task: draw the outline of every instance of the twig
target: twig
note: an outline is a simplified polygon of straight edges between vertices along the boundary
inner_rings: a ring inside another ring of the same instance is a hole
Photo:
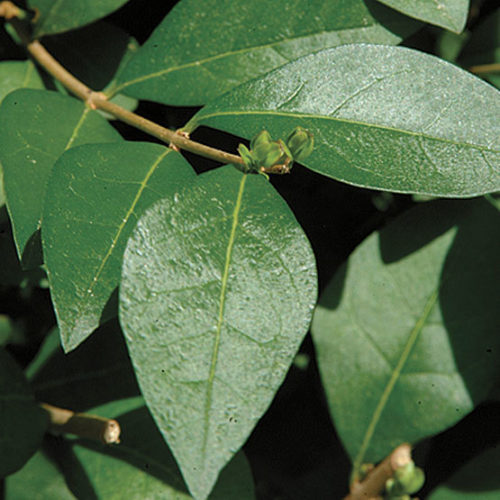
[[[0,17],[7,19],[5,20],[10,20],[15,18],[19,18],[23,16],[21,9],[10,1],[2,1],[0,4]]]
[[[155,137],[168,144],[213,160],[226,164],[235,164],[244,165],[242,157],[192,141],[184,135],[163,127],[149,120],[108,101],[106,95],[100,92],[95,92],[65,69],[43,46],[38,40],[31,41],[29,36],[22,23],[17,18],[8,18],[10,22],[25,45],[27,50],[35,61],[57,80],[63,84],[67,89],[93,109],[100,109],[109,113],[118,119]]]
[[[472,66],[468,68],[469,71],[475,74],[483,74],[496,73],[500,73],[500,63],[492,63],[488,64],[485,64]]]
[[[361,481],[356,480],[351,486],[350,494],[343,499],[345,500],[370,500],[381,499],[387,480],[392,477],[395,471],[399,468],[411,462],[411,446],[406,443],[399,446],[387,457],[379,464],[369,472],[365,478]]]
[[[44,403],[39,404],[44,410],[48,412],[50,421],[49,427],[49,431],[55,434],[69,433],[82,437],[100,441],[105,444],[119,443],[120,432],[120,426],[116,420],[105,418],[99,416],[83,413],[76,413],[70,410],[64,409]]]

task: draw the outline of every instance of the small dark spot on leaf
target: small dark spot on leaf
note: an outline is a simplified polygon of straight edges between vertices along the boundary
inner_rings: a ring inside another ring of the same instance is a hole
[[[491,348],[487,348],[489,349],[486,349],[487,354],[488,353],[492,353],[492,349]]]
[[[416,402],[420,405],[422,404],[422,401],[421,402],[420,400]]]

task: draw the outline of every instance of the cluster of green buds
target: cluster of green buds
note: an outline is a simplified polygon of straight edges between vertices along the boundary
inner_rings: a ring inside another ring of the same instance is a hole
[[[263,130],[253,138],[250,144],[250,150],[242,144],[239,145],[238,151],[249,171],[261,173],[285,174],[290,172],[294,161],[301,161],[311,154],[314,144],[313,135],[308,131],[301,127],[296,127],[288,137],[286,141],[279,139],[273,141],[268,131]]]
[[[415,466],[414,462],[412,461],[405,465],[396,469],[392,478],[388,479],[386,483],[386,491],[385,500],[410,500],[410,496],[422,488],[425,480],[425,476],[423,470]]]

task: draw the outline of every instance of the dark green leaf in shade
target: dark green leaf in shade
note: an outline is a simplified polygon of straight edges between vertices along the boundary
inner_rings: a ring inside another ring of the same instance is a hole
[[[195,174],[185,159],[178,153],[159,145],[148,143],[124,143],[89,145],[67,151],[56,163],[47,187],[47,201],[45,205],[42,235],[43,250],[53,302],[57,317],[63,346],[66,352],[78,346],[109,315],[103,315],[104,308],[118,285],[121,271],[121,259],[128,237],[144,209],[157,200],[172,193],[194,179]]]
[[[249,83],[244,84],[202,108],[186,127],[189,132],[200,125],[206,125],[249,138],[265,128],[274,137],[285,137],[293,127],[300,125],[313,133],[315,145],[312,153],[304,162],[305,166],[324,175],[355,185],[391,191],[450,197],[468,197],[500,190],[500,94],[486,83],[455,66],[431,56],[407,48],[357,44],[322,51],[297,60]]]
[[[0,478],[12,473],[22,467],[35,452],[40,445],[47,426],[47,414],[37,405],[32,392],[21,370],[10,356],[4,349],[0,347]]]
[[[14,90],[22,88],[28,88],[41,89],[45,87],[34,64],[32,61],[5,61],[0,63],[0,103],[7,94]]]
[[[23,470],[8,479],[6,500],[31,500],[35,498],[101,498],[106,500],[127,498],[139,500],[157,498],[164,500],[188,500],[192,498],[188,493],[176,463],[148,411],[141,397],[113,402],[89,411],[94,414],[118,419],[122,431],[120,444],[116,446],[104,446],[82,440],[72,439],[68,441],[47,440],[45,446],[46,456],[38,452]],[[251,472],[243,453],[238,453],[223,472],[209,500],[255,500]],[[38,494],[42,493],[48,496],[37,496],[32,488],[35,483],[39,486]],[[48,456],[58,464],[59,472]]]
[[[75,2],[74,0],[29,0],[28,5],[32,8],[37,10],[37,17],[34,29],[34,35],[38,38],[44,35],[67,31],[90,23],[109,14],[125,4],[129,0],[80,0]]]
[[[76,411],[85,411],[92,407],[114,399],[124,398],[137,395],[139,391],[123,337],[118,322],[114,320],[106,323],[75,350],[65,355],[60,344],[58,329],[54,329],[47,337],[36,357],[25,371],[32,385],[37,399],[65,408],[70,408]]]
[[[486,201],[481,199],[466,201],[438,201],[419,206],[368,238],[357,248],[326,289],[314,316],[312,330],[320,371],[334,422],[357,472],[362,463],[379,461],[401,442],[415,442],[451,426],[484,400],[498,377],[500,362],[500,340],[497,327],[500,323],[499,295],[500,263],[498,249],[500,245],[500,213]]]
[[[500,88],[500,73],[497,68],[500,64],[500,9],[498,9],[475,26],[468,44],[464,48],[460,55],[458,63],[467,68],[474,66],[496,64],[497,67],[496,71],[484,71],[477,74],[498,88]]]
[[[176,5],[132,59],[121,76],[118,88],[131,96],[176,105],[200,105],[240,84],[263,74],[305,54],[348,43],[363,42],[386,44],[397,44],[406,36],[419,28],[420,24],[371,0],[311,0],[299,2],[256,0],[249,2],[245,0],[183,0]]]
[[[70,97],[43,90],[22,89],[11,93],[5,98],[0,107],[0,159],[3,168],[4,186],[9,213],[12,221],[14,237],[19,256],[23,258],[24,263],[29,265],[35,232],[40,228],[47,181],[56,160],[65,150],[78,145],[95,142],[118,141],[122,138],[110,124],[97,113],[77,100]]]
[[[316,274],[314,257],[306,237],[286,204],[262,175],[243,175],[231,165],[201,175],[192,187],[158,202],[148,210],[139,221],[127,245],[120,288],[120,320],[142,392],[159,428],[169,444],[191,492],[196,499],[207,499],[220,471],[242,445],[268,406],[282,381],[307,330],[316,297]]]
[[[497,446],[486,450],[459,469],[455,474],[442,485],[438,487],[428,496],[428,500],[497,500],[500,496],[500,477],[499,473],[500,455],[500,447]]]
[[[379,0],[381,3],[391,7],[400,12],[412,17],[450,30],[459,33],[464,29],[467,20],[469,9],[469,0],[421,0],[417,1],[411,0]]]

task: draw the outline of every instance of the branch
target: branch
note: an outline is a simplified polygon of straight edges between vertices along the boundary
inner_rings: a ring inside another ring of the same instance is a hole
[[[411,456],[411,449],[410,445],[405,443],[399,446],[387,457],[379,464],[369,472],[365,478],[361,481],[355,480],[351,486],[350,494],[343,499],[346,500],[377,500],[381,499],[385,489],[386,481],[393,476],[395,471],[399,468],[406,465],[412,461]]]
[[[49,431],[55,434],[69,433],[82,437],[100,441],[105,444],[119,443],[120,431],[120,426],[116,420],[101,417],[94,415],[83,413],[76,413],[70,410],[65,409],[53,406],[42,402],[39,406],[44,409],[49,415]]]
[[[35,61],[57,80],[63,84],[69,91],[82,100],[92,109],[100,109],[109,113],[118,119],[159,139],[167,144],[225,164],[230,164],[244,165],[243,159],[239,156],[204,145],[191,140],[183,135],[163,127],[149,120],[108,101],[106,95],[100,92],[95,92],[65,69],[43,46],[38,40],[31,41],[28,33],[19,19],[4,16],[12,25],[25,45],[28,52]],[[0,17],[2,17],[2,7],[11,2],[0,2]]]
[[[481,74],[500,73],[500,63],[492,63],[488,64],[485,64],[472,66],[467,69],[472,73],[477,74]]]

